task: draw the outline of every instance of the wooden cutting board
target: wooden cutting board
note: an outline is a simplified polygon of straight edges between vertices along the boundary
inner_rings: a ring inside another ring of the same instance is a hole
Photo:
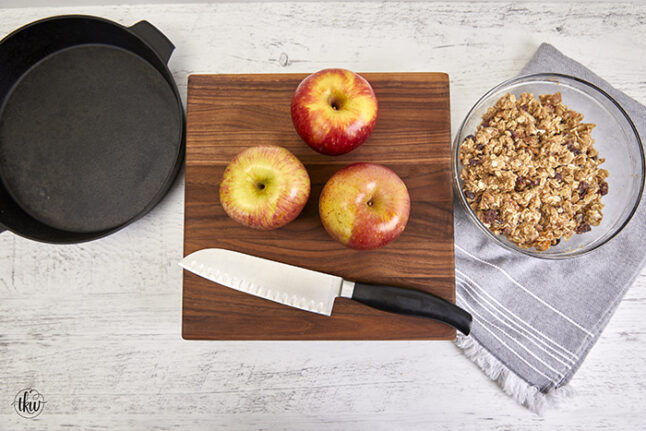
[[[451,301],[455,300],[452,199],[450,153],[449,78],[445,73],[362,73],[372,85],[379,101],[379,115],[373,134],[363,145],[346,155],[331,157],[315,153],[299,138],[291,122],[290,105],[292,94],[305,74],[223,75],[191,75],[188,82],[188,101],[184,255],[203,248],[221,247],[341,276],[347,279],[419,289],[433,293]],[[185,339],[214,339],[225,340],[454,339],[455,329],[425,318],[401,316],[376,310],[348,299],[338,297],[331,317],[314,314],[242,293],[216,284],[185,271],[183,289],[183,319],[182,334]],[[325,231],[318,216],[318,198],[323,185],[332,174],[346,165],[360,161],[379,163],[393,169],[406,182],[411,198],[411,214],[406,230],[393,243],[374,251],[353,251],[333,241]],[[304,163],[311,177],[312,187],[310,199],[300,216],[286,227],[273,231],[258,231],[240,225],[227,217],[219,202],[219,182],[226,166],[240,150],[259,144],[274,144],[286,147]]]

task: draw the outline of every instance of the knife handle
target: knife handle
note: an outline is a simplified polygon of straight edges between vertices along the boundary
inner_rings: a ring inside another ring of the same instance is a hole
[[[467,336],[470,331],[472,317],[470,313],[454,304],[432,294],[412,289],[381,285],[377,285],[355,282],[352,299],[377,309],[400,314],[426,317],[450,325]]]

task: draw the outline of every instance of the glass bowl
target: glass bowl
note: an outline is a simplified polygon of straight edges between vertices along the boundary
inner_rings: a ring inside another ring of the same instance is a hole
[[[605,244],[620,232],[630,219],[639,205],[644,185],[644,155],[641,142],[633,123],[618,103],[602,90],[592,84],[574,77],[556,74],[535,74],[518,77],[504,82],[487,92],[470,110],[457,132],[453,146],[452,164],[454,185],[460,200],[471,218],[492,240],[511,250],[539,258],[560,259],[583,255]],[[597,124],[592,133],[595,148],[599,153],[599,157],[607,160],[600,166],[609,172],[608,182],[609,192],[600,200],[604,205],[602,223],[586,233],[573,235],[568,241],[563,241],[545,251],[520,248],[511,242],[503,235],[495,235],[480,221],[466,201],[460,176],[463,166],[458,158],[460,147],[466,137],[475,132],[488,108],[494,105],[497,100],[509,92],[517,97],[526,92],[535,96],[560,92],[562,96],[562,103],[572,110],[582,113],[584,117],[583,122]]]

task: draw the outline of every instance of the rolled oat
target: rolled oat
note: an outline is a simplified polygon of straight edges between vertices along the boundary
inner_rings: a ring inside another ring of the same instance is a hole
[[[590,123],[582,123],[583,115],[562,105],[561,94],[542,95],[537,99],[531,94],[523,92],[518,99],[512,94],[505,95],[488,109],[475,133],[466,137],[459,151],[460,162],[464,166],[460,174],[465,197],[476,215],[489,230],[497,235],[504,234],[508,240],[522,248],[534,248],[543,251],[574,235],[590,231],[592,226],[598,226],[603,218],[601,196],[608,194],[608,170],[598,168],[604,161],[594,148],[591,132],[595,125]]]

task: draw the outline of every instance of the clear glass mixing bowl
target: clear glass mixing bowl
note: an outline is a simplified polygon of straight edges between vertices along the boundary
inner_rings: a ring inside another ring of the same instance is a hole
[[[605,92],[592,84],[574,77],[556,74],[535,74],[518,77],[504,82],[487,92],[471,109],[457,132],[453,146],[453,169],[454,185],[462,203],[472,220],[488,235],[499,244],[512,250],[539,258],[558,259],[567,258],[584,254],[601,246],[618,234],[629,221],[639,204],[644,186],[644,154],[642,144],[633,123],[619,104]],[[545,251],[521,248],[510,242],[502,235],[494,235],[476,216],[468,204],[464,195],[460,173],[463,167],[458,156],[461,145],[467,136],[475,132],[488,108],[504,95],[510,93],[518,97],[524,92],[531,93],[535,96],[560,92],[562,96],[562,103],[572,110],[582,113],[584,117],[583,122],[597,124],[592,133],[595,148],[599,153],[599,157],[607,160],[600,166],[609,172],[608,182],[609,190],[608,194],[602,197],[603,209],[603,219],[600,225],[583,234],[576,234],[568,241],[563,241]]]

